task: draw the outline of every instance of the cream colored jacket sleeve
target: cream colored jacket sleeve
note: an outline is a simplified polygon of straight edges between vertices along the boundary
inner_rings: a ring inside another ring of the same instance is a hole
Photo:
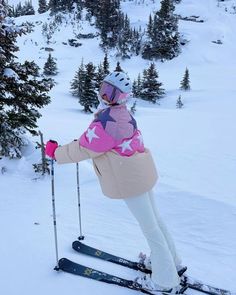
[[[68,144],[61,146],[58,147],[55,152],[55,157],[58,164],[72,163],[76,163],[90,158],[95,158],[100,156],[104,153],[97,153],[83,147],[79,144],[79,140],[76,140]]]

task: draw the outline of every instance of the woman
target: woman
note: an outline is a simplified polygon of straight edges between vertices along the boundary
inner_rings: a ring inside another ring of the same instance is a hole
[[[58,164],[79,162],[83,160],[91,158],[103,192],[107,197],[118,199],[123,199],[134,216],[137,220],[150,247],[151,251],[150,262],[151,260],[152,275],[139,278],[138,282],[142,284],[143,288],[149,290],[158,292],[163,291],[170,293],[179,293],[180,289],[180,279],[177,272],[181,265],[181,261],[176,252],[174,243],[159,215],[155,202],[155,197],[152,190],[158,178],[155,166],[150,151],[144,145],[141,133],[137,127],[137,123],[127,109],[126,104],[131,91],[131,84],[130,80],[126,74],[122,72],[113,72],[105,77],[101,85],[99,93],[99,98],[104,107],[95,116],[95,118],[88,128],[79,139],[65,145],[61,146],[54,142],[48,142],[46,146],[46,154],[50,157],[56,160]]]

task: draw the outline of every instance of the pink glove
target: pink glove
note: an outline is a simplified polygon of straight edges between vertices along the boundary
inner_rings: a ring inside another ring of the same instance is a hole
[[[49,157],[55,160],[55,150],[57,149],[58,145],[58,143],[56,141],[50,140],[46,143],[45,152],[45,154]]]

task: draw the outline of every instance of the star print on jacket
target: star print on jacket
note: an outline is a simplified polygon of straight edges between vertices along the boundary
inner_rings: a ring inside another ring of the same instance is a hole
[[[110,112],[111,110],[112,109],[109,108],[105,109],[106,110],[100,112],[98,115],[97,119],[94,120],[94,122],[101,122],[102,125],[105,130],[106,128],[107,122],[111,121],[112,122],[116,122],[116,120],[110,116]]]
[[[95,125],[93,129],[88,128],[88,130],[86,134],[87,139],[88,138],[90,144],[94,138],[98,138],[100,137],[96,135],[95,132],[96,127]]]
[[[122,156],[131,156],[137,152],[144,152],[144,146],[142,137],[141,132],[137,129],[137,125],[135,120],[130,114],[127,109],[124,105],[114,107],[105,109],[98,114],[96,119],[91,123],[89,127],[80,138],[79,142],[81,146],[82,146],[95,152],[104,153],[112,150],[116,152]]]
[[[127,140],[126,142],[126,140],[121,144],[117,146],[122,148],[122,153],[123,153],[127,150],[133,151],[131,150],[133,150],[131,146],[130,145],[132,141],[132,138],[131,140]]]

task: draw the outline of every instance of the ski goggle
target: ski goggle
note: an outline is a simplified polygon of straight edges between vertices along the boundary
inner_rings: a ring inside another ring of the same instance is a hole
[[[125,101],[129,94],[130,93],[125,93],[123,92],[118,88],[107,82],[102,82],[99,92],[100,95],[102,99],[110,103],[114,103],[121,102]]]

